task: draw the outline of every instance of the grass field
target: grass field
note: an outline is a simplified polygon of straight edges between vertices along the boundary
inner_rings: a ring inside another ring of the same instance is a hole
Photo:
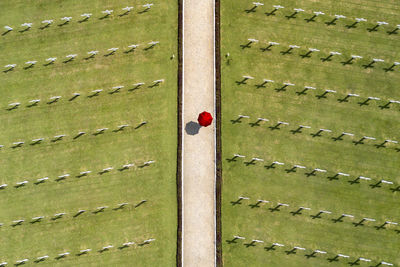
[[[0,144],[5,146],[0,149],[0,183],[9,185],[0,191],[0,261],[15,264],[18,260],[29,259],[28,265],[33,265],[37,257],[49,255],[40,265],[51,266],[175,266],[177,216],[176,205],[176,167],[177,125],[176,121],[177,77],[177,49],[177,1],[154,1],[150,10],[144,12],[143,1],[105,1],[50,0],[30,1],[0,1],[0,26],[11,26],[14,30],[0,36],[0,66],[18,64],[12,71],[2,68],[0,90]],[[32,21],[33,27],[25,32],[19,24]],[[53,25],[40,30],[45,19],[54,19]],[[133,6],[134,10],[123,16],[119,16],[125,6]],[[101,11],[108,9],[115,10],[110,16],[103,18]],[[94,14],[87,21],[79,22],[83,13]],[[54,64],[44,66],[48,57],[58,57]],[[88,59],[87,51],[98,50],[98,55]],[[119,250],[122,244],[132,241],[137,244]],[[71,16],[72,20],[64,26],[60,18]],[[101,253],[97,251],[108,244],[115,247]],[[24,69],[29,60],[37,60],[35,66]],[[89,253],[77,257],[79,250],[92,249]],[[141,44],[134,51],[128,52],[130,44]],[[68,54],[78,54],[74,60],[66,62]],[[122,170],[122,165],[134,162],[134,167]],[[45,216],[40,222],[30,223],[36,216]],[[139,245],[150,237],[157,240],[148,244]],[[65,258],[56,259],[57,254],[70,252]],[[34,184],[41,177],[50,177],[45,182]],[[27,180],[27,184],[17,188],[15,183]],[[13,220],[26,220],[19,225],[12,226]],[[93,213],[100,206],[107,206],[103,212]],[[109,128],[103,133],[94,135],[99,128]],[[123,208],[114,210],[122,202],[130,203]],[[45,138],[42,142],[33,145],[31,140]],[[26,142],[19,147],[12,148],[14,142]],[[149,48],[150,41],[160,41],[153,48]],[[124,130],[116,131],[122,124],[130,124]],[[80,172],[91,171],[87,176],[77,177]],[[120,48],[109,56],[108,48]],[[54,219],[55,213],[67,213],[60,218]],[[114,94],[112,87],[125,86]],[[52,96],[62,96],[59,100],[51,103]],[[69,174],[67,178],[56,181],[58,176]],[[78,210],[87,210],[83,214],[74,217]],[[155,86],[153,81],[160,79],[165,81]],[[143,163],[151,160],[156,162],[143,167]],[[113,167],[109,172],[100,173],[104,168]],[[145,82],[139,89],[132,84]],[[30,101],[35,99],[41,99],[35,106]],[[8,104],[19,102],[17,109]],[[91,91],[103,89],[97,96]],[[76,137],[81,130],[87,134]],[[67,135],[55,141],[57,135]],[[143,199],[148,201],[136,207]],[[74,92],[81,94],[73,99]]]
[[[386,140],[399,141],[399,105],[395,103],[387,104],[389,100],[400,100],[398,85],[400,81],[400,70],[390,66],[399,59],[399,35],[395,30],[400,9],[395,1],[294,1],[271,2],[252,10],[252,2],[221,1],[222,109],[222,150],[223,168],[222,203],[223,261],[225,266],[345,266],[353,265],[378,266],[381,261],[400,265],[399,226],[388,224],[380,228],[385,221],[400,222],[399,199],[399,144],[389,142],[380,146]],[[314,11],[326,13],[307,23]],[[328,25],[336,13],[347,16]],[[374,222],[366,221],[363,226],[356,224],[363,218],[373,218]],[[365,18],[368,22],[361,22],[352,28],[355,18]],[[286,7],[271,14],[273,4]],[[377,21],[386,21],[390,25],[382,25],[373,30]],[[290,18],[294,8],[306,10]],[[263,50],[271,40],[280,44]],[[290,171],[296,163],[307,168]],[[385,60],[368,66],[374,57]],[[246,156],[232,161],[234,152]],[[372,179],[353,182],[359,175]],[[273,128],[279,120],[290,124]],[[232,241],[234,235],[243,236],[245,240]],[[352,54],[364,57],[348,62]],[[354,215],[334,222],[342,214]],[[290,252],[295,245],[307,249]],[[314,250],[321,250],[328,253],[311,255]],[[295,213],[300,206],[312,209]],[[331,51],[342,53],[326,59]],[[290,204],[277,209],[272,209],[279,203]],[[274,160],[285,164],[269,167]],[[249,245],[254,238],[265,242]],[[242,83],[244,74],[254,77]],[[332,212],[315,217],[320,210]],[[286,53],[290,45],[301,46]],[[310,47],[320,50],[306,55]],[[334,140],[344,132],[353,134]],[[364,136],[373,137],[377,140],[367,139],[357,143]],[[286,246],[270,247],[275,241]],[[311,126],[298,132],[299,125]],[[237,120],[239,114],[251,117]],[[259,117],[269,119],[255,124]],[[320,128],[332,130],[317,134]],[[259,40],[248,45],[248,38]],[[316,87],[306,91],[302,93],[305,86]],[[270,201],[254,206],[258,200]],[[351,256],[335,258],[338,253]],[[263,84],[263,78],[275,81]],[[372,99],[364,103],[368,97],[376,97],[381,100]],[[383,179],[394,184],[378,183]],[[251,198],[241,200],[237,202],[239,196]],[[372,260],[364,263],[359,257]],[[295,85],[284,87],[286,81]],[[265,160],[252,162],[254,157]],[[327,172],[313,171],[316,167]],[[340,172],[350,176],[335,175]],[[349,94],[360,95],[345,98]]]

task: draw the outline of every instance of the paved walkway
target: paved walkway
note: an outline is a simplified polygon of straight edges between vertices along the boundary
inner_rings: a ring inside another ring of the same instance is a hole
[[[184,0],[184,77],[184,129],[183,174],[183,265],[190,267],[195,266],[208,267],[215,266],[215,225],[214,202],[215,160],[214,124],[207,127],[199,128],[197,124],[197,115],[203,111],[207,111],[214,115],[214,0]]]

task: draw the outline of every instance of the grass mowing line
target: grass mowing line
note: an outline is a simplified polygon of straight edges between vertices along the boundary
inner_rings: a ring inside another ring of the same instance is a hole
[[[366,57],[362,57],[358,60],[361,64],[364,63],[364,65],[360,65],[365,69],[375,69],[374,65],[378,62],[385,62],[385,60],[380,58],[372,58],[368,61],[361,59]],[[300,49],[301,47],[297,45],[292,44],[288,44],[288,49],[280,51],[281,56],[288,55],[294,55],[293,50],[296,49]],[[342,53],[338,52],[335,50],[330,50],[329,54],[325,57],[319,59],[323,62],[330,62],[334,56],[342,56]],[[253,48],[252,43],[257,43],[260,41],[255,39],[249,38],[247,43],[241,44],[240,46],[243,50],[247,48]],[[400,65],[400,63],[395,61],[383,69],[386,72],[392,71],[396,65]],[[351,57],[350,59],[342,59],[341,63],[343,66],[350,65],[351,61],[355,59],[355,57]],[[259,49],[264,52],[267,51],[272,51],[272,49],[268,50],[267,47],[261,48]],[[308,51],[307,53],[299,56],[303,58],[307,57],[311,58],[310,54],[307,55]],[[310,47],[306,47],[309,49],[314,49],[316,48]],[[351,65],[356,66],[355,63]],[[327,50],[329,49],[324,49]]]
[[[119,172],[123,172],[126,170],[130,169],[131,167],[138,166],[138,168],[143,168],[148,166],[155,161],[150,160],[145,162],[141,165],[137,165],[133,163],[131,163],[123,164],[118,170]],[[36,181],[32,183],[36,185],[48,184],[47,181],[51,181],[49,177],[47,175],[46,177],[36,179]],[[89,176],[93,177],[93,175],[89,175],[93,172],[89,170],[85,170],[87,171],[80,171],[79,174],[75,175],[75,178],[80,178]],[[72,175],[69,174],[69,173],[58,176],[54,181],[57,182],[63,181],[65,180]],[[98,172],[97,173],[98,176],[102,176],[103,174],[108,173],[114,169],[113,167],[107,167]],[[22,188],[26,188],[26,184],[28,184],[30,180],[25,180],[24,183],[18,183],[14,186],[12,186],[16,189]],[[8,189],[8,184],[5,183],[0,185],[0,191],[4,191],[7,187]]]
[[[356,216],[350,214],[344,213],[340,213],[338,218],[326,218],[324,219],[333,223],[344,222],[343,220],[346,218],[351,218],[351,220],[355,220]],[[375,225],[368,224],[369,227],[373,227],[377,230],[387,229],[388,226],[393,225],[397,226],[398,224],[397,222],[393,222],[393,220],[385,220],[385,222],[381,224]],[[361,220],[357,222],[351,222],[355,227],[364,226],[366,222],[375,222],[377,221],[369,216],[362,215],[364,216],[358,216]],[[327,216],[334,216],[331,211],[324,209],[316,209],[319,211],[314,215],[310,215],[311,219],[323,219],[323,214],[327,214]],[[280,203],[282,202],[276,202],[276,206],[273,206],[267,209],[272,213],[280,212],[282,207],[288,207],[293,205],[287,203],[289,202]],[[302,211],[311,210],[311,208],[302,206],[296,206],[297,210],[291,211],[289,212],[292,216],[301,215],[303,214]],[[259,208],[262,203],[268,203],[272,204],[272,201],[265,200],[261,199],[257,199],[256,203],[247,205],[252,209]],[[247,197],[239,196],[237,200],[230,202],[232,206],[241,205],[243,199],[248,200],[251,198]],[[393,231],[399,234],[400,230],[395,228]]]
[[[145,246],[156,240],[157,239],[151,238],[150,238],[143,241],[137,242],[131,241],[122,243],[118,248],[120,250],[124,250],[129,247],[131,247],[136,244],[136,248]],[[107,251],[109,251],[115,246],[108,244],[107,244],[101,248],[96,252],[100,253],[96,255],[103,255],[101,254]],[[67,251],[64,251],[53,258],[58,261],[58,260],[65,259],[67,256],[70,257],[71,253]],[[79,257],[83,255],[87,255],[93,249],[80,249],[76,254],[72,253],[72,256],[77,256]],[[39,263],[45,261],[49,261],[49,255],[38,256],[34,261],[35,263]],[[22,265],[29,261],[29,257],[21,260],[17,260],[14,265],[17,266]],[[0,266],[4,266],[8,264],[6,261],[0,262]]]
[[[389,188],[393,193],[400,192],[400,185],[390,181],[382,179],[378,180],[377,179],[363,176],[362,175],[354,176],[348,173],[331,171],[324,169],[319,168],[307,167],[303,165],[297,164],[293,164],[291,168],[285,169],[283,170],[287,173],[295,173],[299,169],[305,169],[303,170],[309,169],[309,172],[305,172],[304,175],[308,177],[308,178],[312,176],[317,176],[317,173],[325,173],[327,179],[331,181],[336,180],[344,181],[343,179],[339,179],[339,176],[344,176],[348,177],[352,176],[357,178],[352,180],[348,180],[349,185],[359,184],[362,181],[368,181],[373,183],[368,185],[372,189],[381,188],[383,184],[389,184],[395,187]],[[257,158],[253,158],[247,162],[242,163],[247,166],[252,166],[257,165],[256,162],[260,161],[264,162],[264,159]],[[273,161],[272,164],[262,166],[266,169],[274,169],[276,165],[286,165],[283,162]],[[233,162],[237,161],[237,158],[242,158],[246,156],[236,154],[231,158],[225,159],[229,162]],[[328,171],[334,173],[333,176],[328,176]]]
[[[376,141],[376,138],[370,136],[362,135],[362,137],[358,140],[352,140],[352,143],[355,145],[365,144],[365,140],[371,140]],[[333,135],[334,134],[331,130],[323,128],[318,128],[317,132],[309,134],[314,138],[317,137],[323,137],[323,132],[329,133]],[[398,144],[398,141],[390,139],[386,139],[382,142],[374,145],[377,149],[382,148],[387,148],[387,144],[391,143],[394,144]],[[335,137],[329,137],[334,141],[342,141],[344,136],[350,136],[350,138],[355,136],[355,134],[343,131]],[[312,127],[304,124],[299,124],[298,128],[290,130],[293,135],[299,133],[303,133],[303,131],[301,130],[313,128]],[[290,122],[284,121],[279,121],[273,125],[268,127],[271,131],[276,130],[281,130],[280,125],[290,125]],[[267,119],[258,117],[256,121],[248,123],[251,127],[262,126],[259,124],[263,121],[270,121]],[[231,120],[232,124],[241,123],[241,119],[244,118],[243,115],[238,115],[238,118],[235,120]],[[400,148],[393,148],[396,152],[400,152]],[[250,118],[250,115],[245,117]]]
[[[48,138],[49,139],[51,143],[47,144],[50,145],[65,140],[67,135],[63,134],[59,135],[56,135],[52,138]],[[28,144],[31,146],[35,146],[45,143],[43,142],[46,138],[36,138],[38,139],[34,139]],[[95,136],[102,135],[110,128],[99,128],[94,132],[89,135],[91,136]],[[129,127],[129,125],[127,124],[122,124],[116,129],[115,129],[111,131],[115,133],[122,132],[126,132],[125,128]],[[12,143],[14,144],[8,148],[10,148],[14,149],[23,147],[25,143],[25,141],[19,141]],[[83,131],[79,131],[76,135],[72,137],[72,141],[81,137],[84,135],[87,137],[88,133]],[[147,121],[143,121],[134,128],[135,131],[148,123]],[[4,144],[0,147],[4,150]]]
[[[317,258],[321,259],[323,254],[325,259],[330,262],[335,262],[339,261],[339,258],[353,259],[354,260],[347,263],[351,266],[356,265],[360,265],[360,261],[369,262],[373,261],[378,264],[373,266],[381,266],[384,262],[387,266],[387,262],[380,260],[375,259],[373,260],[355,256],[350,256],[346,254],[342,254],[341,252],[329,252],[324,250],[316,249],[307,249],[301,246],[293,246],[293,248],[284,252],[288,255],[294,255],[301,251],[309,251],[309,254],[303,254],[307,259],[316,258],[319,253],[321,256]],[[285,247],[285,245],[280,243],[274,242],[268,242],[272,245],[264,247],[264,250],[268,251],[275,251],[281,247]],[[256,247],[256,244],[264,244],[265,242],[259,239],[253,239],[247,243],[242,244],[247,248],[252,247]],[[233,244],[237,243],[237,240],[245,240],[245,237],[234,235],[232,240],[227,240],[228,244]],[[327,258],[329,254],[332,258]],[[388,264],[391,265],[391,263]]]
[[[86,60],[82,62],[89,62],[88,60],[94,59],[100,53],[98,50],[95,50],[87,52],[88,56],[83,58],[81,61]],[[103,57],[107,57],[114,56],[119,59],[118,53],[116,56],[116,52],[120,49],[116,47],[106,49],[108,50],[103,55]],[[45,68],[49,66],[54,66],[57,57],[46,58],[47,63],[43,64],[42,67],[39,67],[41,69]],[[28,65],[22,69],[25,69],[23,70],[36,69],[38,68],[34,68],[37,64],[34,60],[29,60],[24,63]],[[18,64],[12,63],[13,64],[8,64],[3,67],[7,69],[2,72],[7,73],[15,70]],[[157,41],[150,41],[146,47],[142,50],[146,51],[154,49],[159,42]],[[66,60],[62,61],[64,64],[76,62],[77,53],[74,57],[68,57],[69,55],[66,56]],[[128,47],[123,53],[126,55],[138,50],[136,47]],[[136,44],[131,46],[136,46]]]
[[[4,108],[5,110],[10,111],[19,109],[19,107],[23,104],[19,102],[14,102],[16,103],[12,103],[8,104],[7,108]],[[103,89],[95,89],[97,90],[93,90],[89,93],[87,93],[86,97],[90,99],[90,98],[99,96],[102,91],[103,93]],[[113,95],[113,94],[121,92],[121,90],[126,86],[115,86],[111,88],[112,89],[107,92],[108,95]],[[61,102],[58,100],[63,98],[61,97],[63,96],[54,96],[50,97],[48,102],[45,103],[48,105],[50,105]],[[28,108],[36,107],[39,105],[37,104],[41,102],[41,99],[34,99],[29,101],[29,104],[24,107]],[[140,82],[140,83],[133,84],[132,88],[127,89],[128,93],[133,91],[138,90],[145,84],[144,82]],[[159,80],[154,80],[151,85],[146,88],[152,88],[157,87],[162,83],[164,82],[164,79],[157,79]],[[70,103],[75,100],[82,95],[80,94],[82,93],[75,93],[69,98],[67,103]]]
[[[109,15],[104,15],[104,14],[100,17],[96,17],[91,13],[86,12],[80,15],[83,18],[75,22],[81,24],[85,22],[88,22],[91,17],[91,21],[96,21],[100,20],[107,19],[107,18],[112,21],[115,18],[120,18],[124,17],[133,12],[129,10],[123,10],[123,13],[119,14],[115,16]],[[53,19],[51,20],[47,19],[45,20],[41,20],[42,26],[41,26],[36,29],[44,30],[50,28],[50,26],[54,24],[58,26],[59,29],[64,28],[63,26],[71,25],[71,23],[72,17],[65,17],[67,16],[60,18],[70,18],[69,20],[65,19],[60,23],[62,24],[57,24]],[[4,36],[9,34],[9,33],[14,31],[13,27],[6,25],[8,26],[4,26],[5,31],[3,32],[2,32],[1,36]],[[24,29],[17,31],[21,34],[32,30],[32,24],[30,27],[25,27]],[[139,12],[138,10],[137,14],[141,14],[146,12]],[[57,29],[57,27],[55,28],[53,25],[53,29]],[[21,27],[24,27],[24,26],[21,25]],[[38,24],[40,23],[35,23]],[[40,30],[39,33],[41,32]]]
[[[298,15],[302,13],[311,16],[307,18],[303,18],[307,23],[312,22],[316,22],[316,17],[325,18],[329,17],[329,21],[322,22],[328,26],[336,25],[336,21],[342,20],[347,21],[348,25],[347,23],[344,28],[351,29],[357,28],[357,25],[361,23],[370,25],[370,28],[365,29],[369,32],[378,32],[378,28],[379,28],[383,25],[389,25],[387,24],[376,21],[376,24],[368,23],[369,19],[361,18],[348,18],[347,16],[339,15],[338,16],[334,15],[327,15],[323,12],[319,10],[317,11],[307,11],[296,6],[297,11],[292,8],[295,11],[291,11],[285,15],[283,14],[288,20],[292,19],[296,19]],[[387,35],[397,34],[399,27],[396,26],[395,28],[391,27],[390,30],[386,31]],[[269,16],[273,15],[276,17],[282,18],[282,16],[276,16],[276,12],[278,9],[274,7],[273,11],[264,13],[265,15]],[[249,14],[257,11],[254,5],[253,8],[248,9],[243,11]],[[318,11],[318,15],[314,13]],[[388,28],[391,26],[385,26]],[[284,11],[281,12],[284,13]]]
[[[48,217],[50,221],[49,222],[53,222],[57,221],[57,223],[60,219],[65,218],[68,213],[69,212],[62,211],[64,212],[56,212],[54,215],[50,216],[43,216],[43,215],[31,218],[29,222],[30,224],[34,224],[39,223],[44,221],[44,218]],[[97,207],[92,211],[83,209],[79,209],[77,212],[73,213],[72,217],[73,219],[78,218],[76,217],[82,218],[81,214],[90,214],[95,215],[99,213],[104,213],[105,210],[109,208],[109,206],[101,206]],[[115,211],[126,209],[125,207],[129,207],[129,203],[125,202],[121,203],[120,203],[114,208],[111,209]],[[16,219],[18,220],[13,220],[11,225],[10,226],[14,228],[18,226],[22,226],[25,221],[25,219]],[[132,204],[132,207],[136,209],[146,203],[148,201],[145,199],[143,200],[142,200],[136,204]],[[1,229],[4,229],[4,223],[0,224]]]

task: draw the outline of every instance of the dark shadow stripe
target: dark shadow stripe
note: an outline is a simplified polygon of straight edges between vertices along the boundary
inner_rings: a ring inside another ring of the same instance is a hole
[[[176,266],[181,267],[182,265],[182,189],[182,133],[182,92],[182,62],[183,57],[182,53],[183,21],[183,0],[178,0],[178,34],[177,38],[178,44],[178,77],[177,81],[178,81],[177,87],[178,91],[177,100],[177,123],[178,127],[177,140],[177,160],[176,175],[177,197],[177,237]]]
[[[215,86],[216,100],[216,163],[216,229],[216,266],[221,267],[223,266],[222,251],[222,235],[221,212],[221,204],[222,182],[222,160],[221,123],[221,68],[220,45],[220,0],[215,0],[215,68],[216,82]]]

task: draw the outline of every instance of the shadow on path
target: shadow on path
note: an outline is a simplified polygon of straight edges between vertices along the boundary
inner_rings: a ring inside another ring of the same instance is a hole
[[[185,129],[186,133],[190,135],[194,135],[198,134],[201,127],[197,122],[191,121],[186,124]]]

